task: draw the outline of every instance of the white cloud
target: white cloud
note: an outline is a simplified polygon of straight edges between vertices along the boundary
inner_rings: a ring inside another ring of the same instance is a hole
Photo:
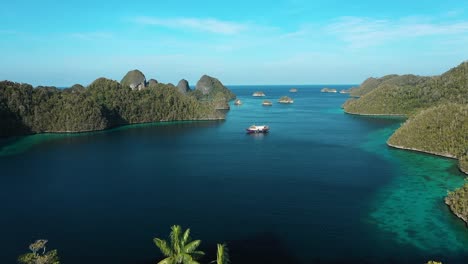
[[[427,19],[422,19],[419,22],[416,18],[395,20],[383,19],[377,19],[357,17],[341,17],[324,28],[330,34],[336,35],[339,38],[348,43],[351,47],[358,48],[378,45],[390,41],[395,41],[418,37],[468,34],[468,21],[442,23],[427,21]]]
[[[188,29],[219,34],[223,34],[230,35],[239,33],[247,29],[247,25],[245,24],[227,21],[222,21],[217,19],[209,18],[174,18],[164,19],[152,17],[137,17],[134,21],[140,24],[146,25],[161,26],[170,28],[183,29]]]

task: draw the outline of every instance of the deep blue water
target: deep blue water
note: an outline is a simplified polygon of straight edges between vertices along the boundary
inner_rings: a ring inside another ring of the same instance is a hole
[[[193,237],[202,240],[202,249],[208,254],[201,262],[207,263],[215,258],[216,242],[227,242],[233,263],[409,263],[422,263],[432,258],[447,263],[462,263],[468,261],[468,233],[462,222],[452,215],[442,202],[446,191],[462,185],[463,177],[455,168],[455,161],[422,154],[390,149],[385,144],[386,138],[401,124],[402,119],[360,117],[344,114],[339,106],[347,99],[347,95],[319,93],[321,86],[295,86],[299,91],[293,94],[287,91],[294,86],[232,86],[233,90],[245,104],[232,107],[225,122],[189,122],[136,125],[100,132],[75,135],[38,135],[1,141],[0,150],[0,233],[1,263],[13,263],[18,255],[27,251],[28,244],[36,239],[48,238],[50,248],[58,249],[63,263],[155,263],[162,258],[152,241],[153,237],[167,237],[171,225],[176,224],[191,228]],[[244,129],[253,123],[270,125],[271,133],[264,135],[246,135]],[[294,97],[293,105],[280,105],[275,102],[282,95]],[[254,98],[250,95],[258,89],[268,94],[265,98]],[[274,101],[273,107],[260,106],[263,99]],[[340,89],[351,86],[328,86]]]

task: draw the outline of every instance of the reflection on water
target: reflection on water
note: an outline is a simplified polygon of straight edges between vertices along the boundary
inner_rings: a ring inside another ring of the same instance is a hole
[[[66,142],[79,144],[85,142],[93,141],[97,138],[102,137],[110,137],[113,133],[125,131],[130,134],[135,136],[142,135],[149,133],[167,133],[176,135],[182,133],[189,133],[194,130],[202,128],[210,128],[218,126],[222,124],[225,120],[218,120],[216,121],[186,121],[170,122],[148,123],[123,126],[107,130],[81,133],[47,133],[0,139],[0,157],[20,154],[40,144],[56,145],[58,146]]]

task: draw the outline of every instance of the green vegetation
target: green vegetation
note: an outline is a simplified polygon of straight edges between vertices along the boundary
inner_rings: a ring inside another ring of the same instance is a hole
[[[46,246],[47,240],[38,240],[31,244],[30,244],[29,248],[31,252],[20,256],[18,259],[18,262],[24,264],[59,264],[59,258],[57,254],[57,250],[46,251]]]
[[[391,114],[406,115],[411,115],[422,109],[445,103],[450,103],[468,104],[468,62],[465,62],[440,76],[432,77],[423,77],[411,75],[402,75],[404,76],[391,75],[378,79],[369,79],[364,82],[359,89],[353,91],[350,95],[357,96],[361,96],[359,99],[349,100],[344,105],[345,112],[359,114],[366,114],[387,115]]]
[[[468,224],[468,183],[465,183],[462,187],[452,192],[449,192],[447,197],[445,199],[446,204],[447,204],[455,215],[456,215]]]
[[[455,158],[461,158],[463,156],[463,161],[460,159],[460,167],[468,171],[468,167],[466,167],[466,154],[468,151],[468,104],[463,105],[457,104],[444,104],[423,110],[406,121],[390,138],[387,143],[392,146],[418,150],[439,155]]]
[[[221,99],[225,101],[229,101],[235,99],[236,95],[233,93],[226,87],[217,79],[207,75],[203,75],[199,81],[197,82],[195,90],[190,93],[198,99],[205,100]]]
[[[230,262],[228,250],[227,246],[224,244],[217,244],[217,256],[216,263],[219,264],[229,264]]]
[[[350,89],[351,96],[358,97],[359,97],[373,90],[379,86],[381,84],[386,81],[399,76],[394,74],[392,75],[387,75],[383,77],[379,78],[375,78],[371,77],[365,80],[357,89],[355,88]]]
[[[403,115],[410,118],[388,139],[387,144],[394,147],[430,153],[458,159],[460,170],[468,174],[468,62],[464,62],[458,66],[439,76],[429,77],[424,77],[412,75],[388,75],[381,78],[369,78],[357,89],[351,90],[351,96],[357,97],[348,100],[343,106],[346,113],[365,115]],[[446,202],[457,216],[467,221],[468,202],[467,185],[462,188],[448,195]]]
[[[175,86],[152,82],[152,86],[139,90],[133,90],[128,86],[124,86],[115,81],[103,78],[99,78],[86,88],[80,85],[75,85],[70,88],[62,90],[52,87],[40,87],[34,88],[28,84],[23,84],[6,81],[0,82],[0,137],[47,132],[77,132],[101,130],[116,126],[128,124],[163,121],[223,119],[225,114],[216,110],[220,108],[226,108],[227,102],[226,96],[207,94],[202,100],[198,100],[194,94],[185,95],[177,91]]]
[[[459,166],[462,171],[467,174],[468,174],[468,153],[466,153],[460,157],[459,160]]]
[[[287,96],[283,96],[277,101],[280,103],[286,104],[290,104],[294,102],[293,99]]]
[[[195,264],[199,262],[195,261],[199,259],[206,253],[197,250],[197,249],[201,242],[200,240],[191,241],[190,234],[190,229],[186,229],[183,233],[181,226],[175,225],[171,227],[170,238],[170,243],[165,240],[157,238],[154,239],[154,242],[159,249],[166,258],[159,262],[159,264]]]
[[[158,262],[158,264],[199,264],[197,260],[204,256],[204,252],[196,250],[202,241],[196,240],[192,241],[190,237],[190,229],[183,230],[178,224],[171,227],[171,231],[169,237],[169,242],[165,240],[157,238],[154,238],[154,242],[161,252],[166,258]],[[30,244],[29,249],[33,252],[22,255],[18,258],[18,262],[24,264],[60,264],[56,249],[46,252],[46,246],[47,240],[36,240],[34,243]],[[230,264],[229,253],[226,244],[217,244],[217,259],[208,263],[225,264]],[[427,264],[443,264],[440,262],[432,261],[428,261]],[[467,184],[463,194],[468,196],[468,184]],[[465,204],[465,208],[468,208],[468,204]],[[466,213],[468,210],[464,209]]]
[[[190,229],[183,230],[179,225],[172,226],[168,241],[158,238],[154,238],[154,244],[158,247],[165,258],[157,264],[199,264],[198,260],[206,254],[204,252],[197,250],[202,240],[196,240],[192,241],[190,237]],[[229,264],[230,262],[227,248],[225,244],[217,244],[217,257],[216,264]]]
[[[468,159],[467,155],[468,145],[468,62],[464,62],[458,66],[439,76],[431,77],[424,77],[412,75],[389,75],[378,79],[372,78],[367,79],[358,89],[353,91],[352,95],[363,95],[358,99],[352,98],[343,105],[346,113],[369,115],[402,115],[410,117],[392,136],[388,141],[389,145],[397,147],[431,153],[459,159],[459,166],[462,171],[468,172]]]

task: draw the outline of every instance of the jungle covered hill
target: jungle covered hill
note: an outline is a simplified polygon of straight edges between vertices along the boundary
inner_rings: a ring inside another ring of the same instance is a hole
[[[462,171],[467,172],[468,130],[468,62],[464,62],[439,76],[425,77],[413,75],[388,75],[381,78],[368,78],[358,89],[351,91],[351,96],[361,96],[357,98],[349,99],[343,106],[346,113],[362,115],[403,115],[409,118],[391,137],[387,142],[391,146],[435,154],[459,159],[459,166]]]
[[[4,137],[46,132],[69,133],[102,130],[121,125],[152,122],[184,120],[211,120],[224,119],[226,114],[218,109],[226,109],[227,102],[236,96],[217,79],[206,75],[202,77],[203,91],[195,90],[189,90],[182,92],[175,85],[159,83],[152,78],[148,83],[141,71],[135,70],[130,72],[119,82],[104,78],[99,78],[86,87],[78,84],[66,89],[40,86],[35,88],[28,84],[5,81],[0,82],[0,137]]]
[[[343,106],[346,112],[354,114],[381,115],[404,115],[409,116],[414,114],[423,109],[446,103],[468,104],[468,62],[465,62],[456,67],[439,76],[426,77],[413,75],[388,75],[381,78],[368,78],[359,88],[352,91],[350,96],[359,96],[359,99],[349,99]]]
[[[456,104],[448,103],[425,109],[409,119],[390,137],[387,143],[391,146],[405,149],[416,150],[438,155],[459,159],[459,167],[463,172],[468,173],[468,104]]]
[[[445,198],[445,202],[450,208],[455,215],[456,215],[461,219],[468,225],[468,183],[463,186],[459,188],[452,192],[449,192],[447,197]]]

